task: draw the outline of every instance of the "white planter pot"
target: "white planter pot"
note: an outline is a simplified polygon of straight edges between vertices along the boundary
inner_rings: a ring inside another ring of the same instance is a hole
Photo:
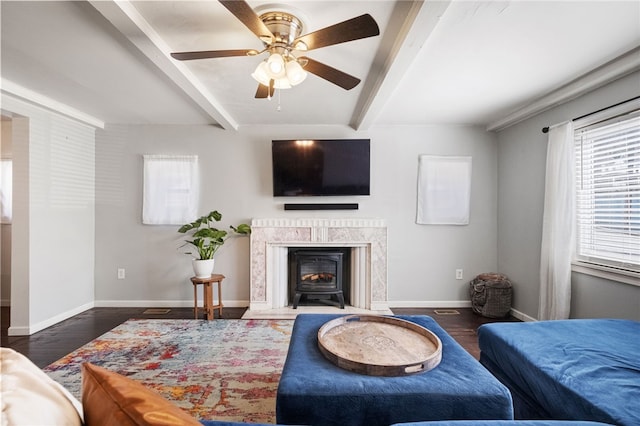
[[[198,278],[210,278],[212,274],[214,267],[215,259],[206,259],[202,260],[198,259],[193,259],[192,264],[195,275]]]

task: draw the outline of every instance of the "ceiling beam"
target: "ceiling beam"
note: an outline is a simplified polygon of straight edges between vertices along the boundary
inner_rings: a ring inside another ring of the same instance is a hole
[[[224,129],[238,130],[238,123],[223,107],[219,102],[183,63],[177,62],[170,58],[171,50],[157,33],[128,0],[119,1],[89,0],[90,4],[110,22],[143,54],[177,85],[191,99],[210,117]]]
[[[357,130],[365,130],[369,128],[377,117],[415,59],[450,4],[452,0],[442,1],[429,1],[416,0],[412,1],[398,1],[395,7],[380,48],[374,60],[372,71],[367,79],[351,119],[351,126]]]
[[[0,82],[0,93],[24,100],[31,103],[63,115],[88,125],[98,128],[105,129],[105,121],[85,113],[75,108],[17,84],[1,77]]]

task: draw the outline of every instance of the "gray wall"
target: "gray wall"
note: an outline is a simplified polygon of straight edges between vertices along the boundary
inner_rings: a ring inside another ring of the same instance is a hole
[[[95,203],[94,174],[95,170],[94,129],[63,116],[6,95],[2,95],[3,112],[12,112],[13,202],[11,277],[11,317],[10,334],[31,334],[93,306],[94,294]]]
[[[356,132],[346,127],[318,126],[257,127],[231,132],[208,126],[110,126],[95,133],[95,157],[93,131],[62,117],[3,96],[3,108],[27,118],[14,118],[14,205],[12,273],[12,328],[29,333],[93,306],[192,306],[191,270],[188,258],[178,250],[182,240],[174,227],[141,225],[142,155],[157,153],[192,153],[200,156],[202,187],[201,214],[215,208],[222,212],[224,226],[262,217],[299,216],[344,216],[377,217],[387,220],[389,253],[388,280],[390,306],[468,306],[467,282],[478,273],[496,271],[506,273],[515,284],[514,308],[524,316],[536,317],[538,302],[539,255],[546,146],[546,136],[539,130],[544,126],[572,118],[640,94],[639,72],[495,134],[476,127],[453,126],[375,127],[367,132]],[[311,202],[359,202],[359,211],[284,212],[283,203],[301,200],[272,198],[270,144],[271,139],[298,138],[370,138],[372,142],[372,196],[303,200]],[[415,224],[417,165],[419,154],[473,156],[471,217],[469,226],[427,226]],[[640,287],[574,273],[572,317],[612,317],[640,319]],[[226,275],[224,297],[228,306],[247,306],[249,297],[249,240],[240,238],[225,246],[217,258],[217,269]],[[126,269],[126,279],[117,280],[117,268]],[[454,279],[457,268],[464,269],[464,280]]]
[[[540,249],[543,209],[547,135],[540,131],[544,127],[572,119],[640,95],[640,72],[634,74],[498,132],[498,269],[509,276],[514,284],[514,309],[535,318],[538,310]],[[640,320],[640,285],[623,284],[574,272],[572,276],[572,293],[571,318],[614,317]]]
[[[192,306],[192,288],[188,279],[192,274],[189,258],[178,250],[182,240],[176,226],[147,226],[141,224],[142,154],[198,154],[200,164],[202,185],[201,214],[217,208],[223,215],[222,225],[235,224],[262,217],[340,217],[351,216],[384,218],[388,225],[388,296],[392,306],[468,306],[467,283],[470,278],[482,272],[495,271],[497,267],[497,172],[495,135],[480,128],[451,126],[381,127],[362,134],[346,127],[306,126],[243,128],[236,133],[209,126],[109,126],[96,134],[96,304],[100,306]],[[372,180],[371,196],[288,199],[273,198],[271,186],[271,140],[282,138],[333,138],[371,138]],[[415,224],[418,154],[467,155],[473,156],[473,180],[470,224],[466,226],[427,226]],[[249,306],[249,240],[240,238],[225,246],[217,256],[216,269],[227,277],[224,283],[224,299],[228,306]],[[282,210],[284,202],[358,202],[361,208],[356,211],[323,211],[295,212]],[[126,268],[126,279],[117,280],[117,268]],[[456,268],[464,269],[464,280],[455,280]]]

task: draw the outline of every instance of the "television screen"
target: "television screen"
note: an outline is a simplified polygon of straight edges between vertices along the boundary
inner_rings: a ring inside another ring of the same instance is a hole
[[[325,196],[370,195],[370,139],[342,139],[340,140],[272,140],[273,177],[273,188],[274,196]]]

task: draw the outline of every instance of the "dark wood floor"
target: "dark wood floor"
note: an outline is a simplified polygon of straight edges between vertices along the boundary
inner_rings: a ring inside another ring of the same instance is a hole
[[[30,336],[8,336],[7,332],[10,316],[10,308],[3,307],[1,311],[0,324],[0,346],[12,348],[25,355],[41,368],[48,365],[103,334],[129,319],[135,318],[154,319],[193,319],[193,308],[172,308],[166,313],[154,313],[145,308],[95,308],[91,309]],[[487,318],[474,314],[470,308],[459,309],[397,308],[392,311],[397,315],[430,315],[459,343],[477,359],[479,355],[476,331],[479,326],[485,323],[499,321],[519,321],[511,317],[497,320]],[[237,319],[242,317],[247,308],[224,308],[223,319]]]

